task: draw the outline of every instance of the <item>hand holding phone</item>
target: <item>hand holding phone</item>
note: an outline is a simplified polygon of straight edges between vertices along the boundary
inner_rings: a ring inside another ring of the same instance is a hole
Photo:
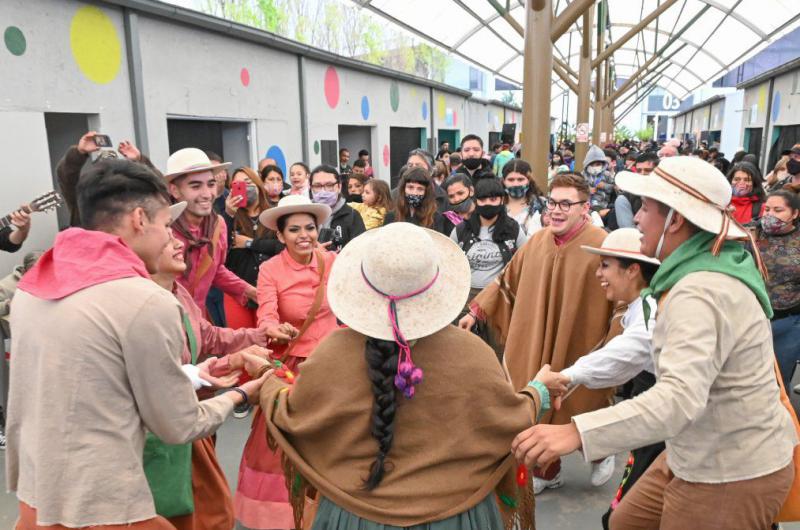
[[[240,197],[238,203],[236,203],[237,207],[243,207],[247,205],[247,184],[243,181],[237,181],[232,183],[231,188],[231,196],[236,197]]]
[[[113,145],[109,136],[101,134],[95,134],[93,138],[96,145],[101,148],[113,148]]]

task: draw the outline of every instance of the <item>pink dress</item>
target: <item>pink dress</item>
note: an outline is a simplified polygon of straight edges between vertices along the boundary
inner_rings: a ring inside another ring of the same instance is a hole
[[[293,511],[289,500],[279,452],[272,452],[266,444],[266,424],[259,408],[254,416],[251,433],[246,444],[240,465],[238,485],[234,500],[236,518],[244,526],[251,529],[294,529]],[[307,265],[298,263],[285,250],[260,266],[258,281],[258,323],[261,328],[287,322],[297,328],[301,328],[311,308],[319,282],[319,274],[316,257]],[[313,322],[302,337],[293,346],[286,363],[291,370],[297,372],[302,362],[325,337],[339,326],[324,295],[323,302]],[[325,270],[324,281],[326,285],[336,253],[324,252]],[[273,346],[274,358],[282,358],[288,346]]]

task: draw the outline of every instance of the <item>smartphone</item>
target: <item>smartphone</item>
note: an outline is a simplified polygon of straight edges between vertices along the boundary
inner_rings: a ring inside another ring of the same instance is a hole
[[[237,205],[239,207],[245,207],[247,204],[247,184],[243,181],[237,181],[232,183],[231,188],[231,195],[242,197]]]
[[[319,229],[318,240],[319,243],[325,243],[333,240],[334,234],[334,229],[324,227]]]
[[[95,144],[99,147],[104,148],[113,148],[113,145],[109,136],[101,134],[96,134],[94,137]]]

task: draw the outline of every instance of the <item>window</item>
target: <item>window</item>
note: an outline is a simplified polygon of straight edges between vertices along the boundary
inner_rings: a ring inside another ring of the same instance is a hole
[[[483,73],[479,70],[473,67],[469,67],[469,89],[474,90],[483,91]]]

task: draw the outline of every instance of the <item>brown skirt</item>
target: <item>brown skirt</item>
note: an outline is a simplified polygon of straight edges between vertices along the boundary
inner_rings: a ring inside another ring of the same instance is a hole
[[[19,517],[14,530],[76,530],[59,524],[55,525],[43,526],[37,525],[37,513],[36,509],[20,501],[19,504]],[[130,524],[110,525],[104,525],[85,527],[95,530],[175,530],[175,527],[163,517],[158,516],[154,518]]]
[[[192,480],[194,507],[194,513],[183,516],[169,518],[170,523],[178,530],[211,530],[232,529],[234,525],[234,513],[232,497],[224,474],[219,465],[216,455],[214,437],[208,437],[192,443]]]

